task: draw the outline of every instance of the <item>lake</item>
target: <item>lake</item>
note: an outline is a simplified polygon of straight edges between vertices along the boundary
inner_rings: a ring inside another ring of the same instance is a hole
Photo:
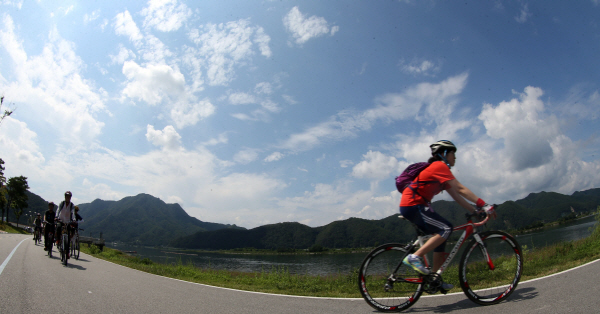
[[[234,254],[204,252],[190,255],[182,254],[172,250],[119,244],[107,246],[124,251],[136,251],[139,258],[148,258],[155,262],[164,263],[174,263],[180,260],[185,264],[191,262],[198,267],[204,268],[223,269],[245,272],[253,272],[270,271],[274,269],[285,269],[291,273],[296,274],[324,275],[341,273],[346,274],[359,267],[367,252],[336,254]],[[558,226],[527,234],[516,236],[521,246],[525,245],[530,249],[543,247],[560,242],[577,240],[589,236],[596,222],[593,216],[582,219]],[[460,251],[453,261],[457,262],[461,255]]]

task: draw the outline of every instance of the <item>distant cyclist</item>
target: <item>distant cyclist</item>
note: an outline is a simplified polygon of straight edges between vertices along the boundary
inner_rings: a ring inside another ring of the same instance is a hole
[[[75,213],[74,212],[75,218],[71,225],[73,227],[70,233],[70,238],[72,239],[74,236],[77,231],[78,233],[79,223],[82,222],[83,222],[83,218],[79,215],[79,207],[77,206],[74,207]]]
[[[471,213],[476,211],[468,201],[476,204],[477,209],[486,211],[492,217],[496,217],[493,206],[489,205],[457,180],[449,169],[455,164],[457,147],[450,141],[442,140],[430,145],[432,157],[427,161],[432,164],[424,169],[411,184],[403,191],[400,206],[400,213],[407,219],[416,225],[427,234],[434,234],[426,243],[413,254],[408,255],[403,262],[423,275],[427,275],[438,270],[441,266],[445,259],[445,244],[453,229],[452,224],[432,209],[431,202],[433,197],[445,189],[455,201]],[[426,268],[422,260],[423,256],[433,250],[433,266],[431,270]],[[447,291],[453,288],[452,284],[444,283],[441,288]]]
[[[54,211],[55,205],[52,201],[48,205],[48,209],[45,213],[43,223],[44,221],[44,242],[45,246],[44,250],[47,251],[51,243],[51,242],[55,240],[53,238],[49,239],[48,237],[49,233],[51,233],[55,234],[55,227],[54,223],[55,219],[55,213]]]
[[[60,203],[58,207],[58,211],[56,213],[56,217],[58,221],[56,229],[55,238],[60,240],[63,227],[67,229],[65,230],[70,234],[72,231],[71,222],[75,221],[74,210],[74,205],[71,201],[72,193],[68,190],[65,194],[65,200]],[[63,244],[65,248],[69,248],[70,242],[70,237],[67,237],[67,243]],[[69,258],[68,254],[66,258]]]
[[[41,237],[42,232],[42,223],[41,214],[37,212],[37,216],[35,220],[34,221],[34,241],[36,241],[36,245],[39,240],[38,238]]]

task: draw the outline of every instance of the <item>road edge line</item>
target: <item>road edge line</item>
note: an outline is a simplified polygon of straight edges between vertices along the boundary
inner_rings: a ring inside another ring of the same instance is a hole
[[[155,274],[132,268],[125,266],[106,260],[99,258],[93,256],[88,254],[82,253],[93,258],[119,266],[143,273],[168,279],[186,283],[198,285],[225,290],[256,294],[275,296],[297,298],[315,299],[328,300],[349,300],[347,301],[363,300],[363,298],[353,298],[331,297],[323,297],[303,296],[279,294],[261,292],[242,290],[230,288],[222,287],[199,283],[187,281]],[[542,277],[536,278],[521,282],[519,282],[519,285],[551,277],[574,270],[581,268],[596,262],[600,261],[600,259],[597,259],[588,263],[569,269],[553,274]],[[442,297],[456,295],[465,293],[461,291],[453,293],[432,295],[421,296],[421,298]]]
[[[0,275],[1,275],[5,267],[8,263],[17,249],[27,238],[26,238],[19,242],[16,246],[4,261],[0,266]]]

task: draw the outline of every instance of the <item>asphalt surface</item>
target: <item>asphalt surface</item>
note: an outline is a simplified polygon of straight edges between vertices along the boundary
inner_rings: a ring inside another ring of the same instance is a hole
[[[278,313],[375,313],[362,299],[332,299],[295,297],[238,291],[180,281],[141,272],[117,265],[82,254],[79,260],[71,259],[67,267],[63,266],[55,248],[53,259],[48,258],[42,246],[35,245],[30,235],[0,234],[0,305],[0,313],[29,313],[43,311],[77,313]],[[600,303],[598,285],[600,278],[600,262],[593,262],[582,267],[538,280],[521,283],[508,300],[496,305],[483,307],[471,302],[461,293],[443,296],[426,296],[421,298],[416,305],[404,312],[411,313],[447,313],[451,312],[472,313],[600,313]]]

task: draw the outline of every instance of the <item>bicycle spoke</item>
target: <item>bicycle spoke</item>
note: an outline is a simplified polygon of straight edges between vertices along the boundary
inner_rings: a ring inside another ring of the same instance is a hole
[[[390,244],[381,246],[370,253],[363,262],[359,274],[359,288],[365,300],[371,306],[380,311],[399,311],[407,308],[413,305],[418,299],[423,291],[422,278],[418,273],[402,264],[402,260],[407,254],[402,245],[398,244]]]
[[[460,272],[461,286],[468,298],[477,303],[485,305],[498,303],[506,298],[513,292],[517,285],[522,272],[522,257],[520,248],[517,242],[509,235],[502,232],[490,232],[481,235],[484,245],[483,247],[475,241],[471,242],[465,251],[461,260]]]

